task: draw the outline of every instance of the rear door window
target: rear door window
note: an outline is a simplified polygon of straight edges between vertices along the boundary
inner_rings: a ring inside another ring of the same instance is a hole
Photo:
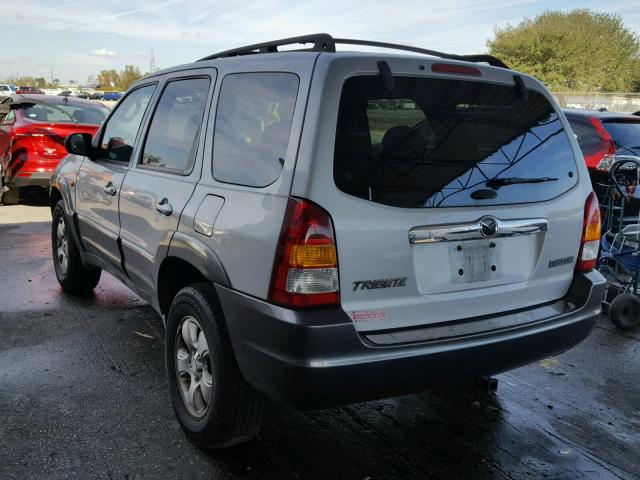
[[[347,79],[343,87],[338,116],[334,155],[334,180],[339,189],[354,196],[387,205],[410,208],[512,204],[543,201],[559,196],[577,184],[576,165],[568,137],[557,114],[544,96],[530,89],[526,100],[521,98],[514,87],[470,81],[418,77],[395,76],[395,89],[391,92],[385,90],[379,76],[358,76]],[[522,179],[536,180],[536,183],[519,183]]]
[[[242,73],[228,75],[223,80],[216,114],[213,157],[213,174],[215,179],[221,182],[255,187],[262,187],[272,184],[281,174],[288,143],[299,83],[298,75],[290,73]]]
[[[140,164],[149,167],[168,170],[177,173],[188,173],[191,169],[195,160],[197,145],[210,84],[210,78],[195,78],[173,81],[166,86],[158,103],[149,127]]]

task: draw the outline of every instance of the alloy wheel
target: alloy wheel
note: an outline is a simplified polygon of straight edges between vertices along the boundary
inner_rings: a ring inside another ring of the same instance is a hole
[[[175,349],[175,363],[177,380],[183,401],[190,414],[199,418],[204,416],[208,411],[211,403],[212,393],[212,378],[210,353],[204,331],[198,321],[193,316],[187,316],[182,319],[176,334]]]
[[[68,242],[66,236],[66,223],[64,217],[60,217],[57,225],[56,232],[56,256],[60,270],[63,275],[66,274],[68,267]]]

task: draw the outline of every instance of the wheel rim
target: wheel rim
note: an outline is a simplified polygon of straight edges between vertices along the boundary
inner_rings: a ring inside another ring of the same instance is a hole
[[[59,267],[62,274],[66,274],[68,266],[68,242],[66,236],[66,225],[64,217],[60,217],[56,229],[56,256]]]
[[[212,391],[212,381],[210,353],[205,335],[198,321],[193,316],[186,316],[182,320],[176,333],[175,350],[175,359],[176,377],[183,401],[190,414],[196,417],[203,417],[208,411],[211,403]]]

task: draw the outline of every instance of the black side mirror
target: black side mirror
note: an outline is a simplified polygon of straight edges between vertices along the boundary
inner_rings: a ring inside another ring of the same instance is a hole
[[[91,148],[92,135],[87,133],[75,133],[66,137],[64,144],[67,151],[72,154],[82,156],[89,156]]]

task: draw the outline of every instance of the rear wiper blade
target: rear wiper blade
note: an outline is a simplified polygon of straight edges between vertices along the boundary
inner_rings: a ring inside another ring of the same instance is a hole
[[[505,177],[501,178],[495,178],[487,181],[486,186],[495,190],[496,190],[503,186],[511,185],[515,184],[536,183],[540,183],[553,181],[557,181],[559,178],[551,177],[534,177],[530,178],[514,177]]]

